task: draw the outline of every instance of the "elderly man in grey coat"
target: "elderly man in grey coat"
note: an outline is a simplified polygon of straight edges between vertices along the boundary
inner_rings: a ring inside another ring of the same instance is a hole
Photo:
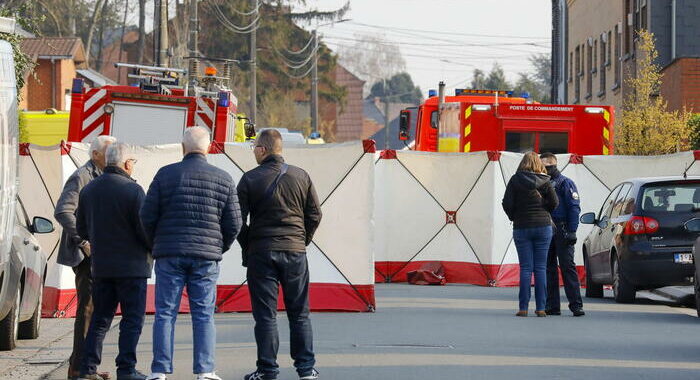
[[[59,264],[72,267],[75,274],[75,281],[77,296],[77,306],[74,330],[73,350],[69,360],[68,379],[78,379],[85,339],[93,312],[92,295],[92,285],[90,251],[90,245],[78,235],[75,214],[78,204],[80,191],[91,181],[100,175],[105,167],[105,153],[108,146],[116,141],[113,136],[98,136],[89,147],[90,160],[74,172],[66,182],[56,205],[54,216],[63,228],[57,260]],[[109,374],[101,372],[102,378],[109,378]]]

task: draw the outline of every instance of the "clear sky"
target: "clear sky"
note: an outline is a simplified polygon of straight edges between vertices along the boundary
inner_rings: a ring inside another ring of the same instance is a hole
[[[398,44],[406,62],[407,70],[425,93],[430,88],[436,88],[439,81],[444,79],[449,88],[468,86],[474,67],[488,72],[496,60],[503,66],[509,80],[516,80],[518,72],[531,70],[527,57],[533,53],[546,53],[550,52],[551,22],[551,0],[350,0],[351,10],[346,17],[352,21],[319,28],[325,41],[332,49],[341,45],[354,45],[355,33],[383,34],[389,40]],[[306,8],[324,10],[338,9],[348,0],[308,0]]]

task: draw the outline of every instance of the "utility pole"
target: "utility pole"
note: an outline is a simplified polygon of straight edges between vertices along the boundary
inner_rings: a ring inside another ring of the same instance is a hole
[[[254,25],[250,35],[250,65],[251,70],[250,87],[251,94],[250,95],[250,119],[253,124],[255,124],[257,117],[257,88],[256,74],[257,68],[256,55],[256,31],[257,25]],[[257,0],[250,0],[251,8],[257,9]],[[257,17],[257,11],[252,17]]]
[[[318,132],[318,110],[319,106],[318,101],[318,55],[318,42],[317,31],[315,28],[312,32],[313,46],[313,61],[312,66],[311,89],[311,126],[312,132]]]
[[[389,129],[389,98],[386,94],[386,89],[385,87],[384,106],[384,117],[385,143],[385,150],[389,150],[389,140],[390,136]]]
[[[169,44],[168,37],[168,11],[167,0],[156,0],[158,8],[158,51],[157,62],[160,67],[168,67],[168,48]]]
[[[198,33],[199,29],[198,16],[198,0],[190,0],[190,5],[189,46],[189,57],[199,57],[198,46]],[[190,58],[189,73],[190,78],[196,78],[199,74],[199,61],[195,58]]]

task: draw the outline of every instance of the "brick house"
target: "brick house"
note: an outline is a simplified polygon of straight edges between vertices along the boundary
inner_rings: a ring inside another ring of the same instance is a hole
[[[40,38],[26,38],[22,40],[21,50],[34,59],[37,65],[34,71],[34,75],[28,75],[27,83],[22,90],[22,101],[19,107],[24,110],[35,111],[44,110],[48,108],[54,108],[58,110],[67,110],[70,105],[70,92],[72,85],[72,81],[76,76],[76,69],[86,69],[85,52],[80,37],[42,37]]]
[[[659,55],[657,62],[663,75],[660,94],[667,100],[670,110],[678,110],[684,107],[700,113],[700,22],[700,2],[696,0],[553,0],[554,25],[552,50],[554,99],[559,103],[588,104],[609,104],[621,109],[624,98],[629,90],[624,82],[626,78],[636,73],[638,49],[637,30],[646,29],[654,34]]]

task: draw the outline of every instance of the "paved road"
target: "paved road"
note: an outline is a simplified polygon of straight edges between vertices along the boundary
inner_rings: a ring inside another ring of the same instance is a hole
[[[642,299],[633,305],[617,305],[610,298],[586,302],[588,316],[575,319],[568,314],[558,317],[536,318],[515,318],[517,288],[488,288],[469,286],[424,287],[391,284],[377,286],[378,309],[376,313],[314,313],[313,318],[318,365],[322,378],[336,380],[379,379],[425,380],[430,379],[700,379],[700,320],[694,317],[695,310]],[[252,317],[248,314],[217,315],[218,373],[225,379],[239,379],[254,366],[255,352]],[[183,315],[179,320],[176,341],[176,374],[170,379],[191,379],[191,326],[189,316]],[[286,322],[281,319],[281,380],[296,379],[289,357]],[[140,346],[140,369],[147,370],[150,362],[151,330],[149,317]],[[117,331],[115,327],[106,339],[103,369],[112,370],[116,351]],[[65,368],[61,368],[49,379],[63,379]]]

